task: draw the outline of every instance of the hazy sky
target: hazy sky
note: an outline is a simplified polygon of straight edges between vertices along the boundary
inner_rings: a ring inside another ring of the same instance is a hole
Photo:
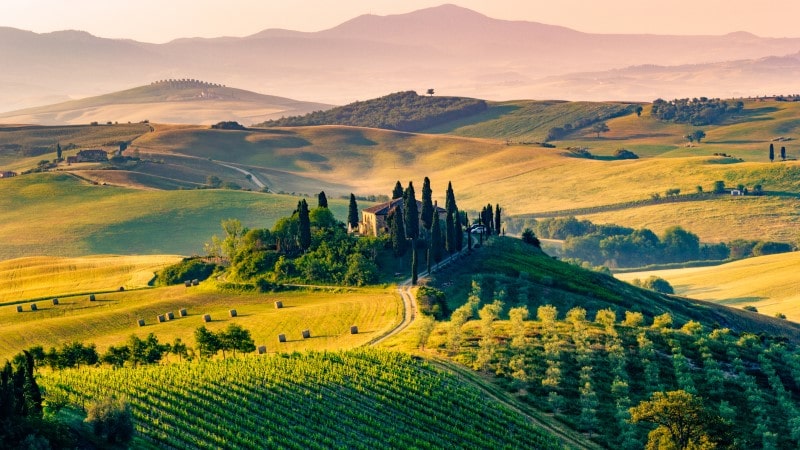
[[[180,37],[246,36],[268,28],[282,28],[303,31],[317,31],[330,28],[361,14],[389,15],[406,13],[418,9],[449,3],[457,4],[499,19],[532,21],[569,27],[580,31],[606,33],[701,34],[723,34],[736,31],[746,31],[765,37],[800,37],[800,27],[794,25],[793,20],[800,15],[800,0],[556,0],[339,0],[0,0],[0,25],[41,32],[69,29],[84,30],[101,37],[133,39],[148,42],[164,42]]]

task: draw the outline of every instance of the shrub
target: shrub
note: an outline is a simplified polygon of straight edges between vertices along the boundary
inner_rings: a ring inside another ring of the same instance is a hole
[[[620,160],[629,159],[636,159],[640,158],[633,152],[629,150],[623,148],[615,151],[614,156],[617,159],[622,159]]]
[[[757,313],[758,311],[756,307],[752,305],[747,305],[743,307],[744,310],[752,312],[756,312]]]
[[[674,294],[674,290],[668,281],[656,276],[651,276],[642,282],[641,287],[655,291],[664,294]]]
[[[759,241],[752,249],[752,256],[759,256],[782,253],[789,252],[793,251],[793,246],[787,243],[764,241]]]
[[[421,286],[418,290],[416,296],[421,313],[433,316],[435,319],[440,320],[448,315],[448,311],[445,293],[438,289],[426,286]]]
[[[123,400],[112,398],[107,398],[94,404],[88,409],[86,421],[91,425],[95,435],[106,440],[112,444],[129,442],[133,436],[134,428],[131,409],[129,404]]]
[[[178,263],[165,268],[156,275],[156,285],[165,285],[178,284],[182,283],[186,280],[192,280],[197,279],[202,281],[208,278],[213,272],[216,267],[215,264],[206,262],[198,258],[187,258]]]

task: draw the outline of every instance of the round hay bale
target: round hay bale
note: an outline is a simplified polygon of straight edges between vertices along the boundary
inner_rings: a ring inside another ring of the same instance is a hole
[[[141,327],[145,326],[145,320],[143,319],[138,319],[137,322],[138,326]]]
[[[32,311],[37,311],[38,309],[37,305],[34,303],[30,305],[31,312]]]
[[[192,285],[195,286],[199,285],[199,280],[197,279],[193,279],[192,281]]]
[[[229,312],[230,317],[237,317],[237,311],[234,309],[230,309]]]
[[[310,330],[303,330],[302,333],[302,337],[305,339],[307,339],[311,337]]]
[[[166,315],[167,320],[174,320],[175,318],[175,316],[173,312],[168,312]]]
[[[55,305],[59,305],[59,301],[58,298],[54,298],[53,300],[52,298],[52,304]]]
[[[16,307],[16,311],[19,313],[23,312],[23,307],[22,305],[19,305]]]
[[[160,324],[161,323],[165,322],[165,315],[157,315],[157,320]]]
[[[262,346],[264,345],[257,347],[257,353],[260,354],[265,354],[266,352],[266,346]]]
[[[185,287],[191,287],[192,283],[191,280],[185,280],[184,283]]]
[[[207,322],[211,322],[211,316],[209,314],[205,314],[204,316],[203,314],[203,321],[207,323]]]
[[[279,342],[284,343],[286,342],[286,338],[285,334],[279,334],[278,337]]]
[[[91,294],[89,297],[89,301],[96,301],[96,298],[95,294]]]
[[[179,316],[182,317],[186,317],[188,314],[187,310],[184,308],[179,310]]]
[[[358,328],[357,326],[351,326],[350,329],[350,333],[353,334],[357,334],[359,333]]]
[[[283,308],[283,304],[282,301],[275,301],[274,304],[276,309],[280,309]]]
[[[120,288],[119,286],[119,290],[120,292],[125,291],[125,289],[122,285]]]

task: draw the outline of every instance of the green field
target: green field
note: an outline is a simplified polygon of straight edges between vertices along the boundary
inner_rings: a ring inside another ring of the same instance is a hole
[[[638,278],[643,280],[651,276],[658,276],[668,281],[673,287],[678,295],[710,301],[739,308],[750,305],[757,307],[759,313],[772,316],[777,313],[782,313],[791,321],[800,322],[800,293],[797,288],[800,278],[800,252],[788,253],[750,258],[718,266],[617,274],[617,278],[628,281]]]

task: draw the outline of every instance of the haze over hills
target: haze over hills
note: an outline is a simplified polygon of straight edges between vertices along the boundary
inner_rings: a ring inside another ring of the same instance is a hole
[[[652,100],[658,97],[705,95],[715,97],[792,93],[800,63],[794,55],[800,50],[800,38],[762,38],[744,32],[717,36],[681,36],[594,34],[533,22],[497,20],[457,6],[445,5],[405,14],[385,16],[364,15],[327,30],[313,33],[271,29],[242,38],[180,39],[163,44],[99,38],[78,30],[39,34],[11,28],[0,28],[0,55],[5,65],[0,77],[0,112],[119,90],[153,80],[190,76],[258,92],[267,92],[298,99],[340,104],[402,90],[435,88],[437,93],[499,100],[518,98],[561,98],[573,100]],[[629,67],[643,65],[666,66],[659,74]],[[705,86],[698,81],[711,79],[725,81]]]
[[[222,121],[237,121],[245,125],[271,119],[277,119],[284,116],[300,115],[332,107],[324,104],[298,101],[286,98],[266,95],[197,80],[164,80],[114,93],[4,113],[0,113],[0,120],[9,123],[52,125],[59,124],[85,124],[93,122],[139,122],[143,120],[164,123],[212,124]]]

